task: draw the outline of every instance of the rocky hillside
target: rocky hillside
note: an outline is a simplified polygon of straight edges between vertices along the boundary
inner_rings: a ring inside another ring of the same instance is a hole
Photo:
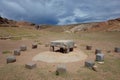
[[[43,30],[51,31],[62,32],[73,32],[88,31],[120,31],[120,18],[116,18],[118,19],[109,20],[104,22],[99,22],[85,23],[78,24],[64,25],[60,26],[50,25],[40,25],[39,28]],[[33,23],[28,22],[24,21],[19,21],[9,20],[6,18],[4,18],[0,17],[0,27],[18,27],[33,28],[31,29],[35,28],[35,24]]]
[[[86,31],[120,31],[120,18],[118,18],[116,19],[110,20],[103,22],[89,23],[80,24],[76,25],[73,27],[71,27],[69,31],[73,32]]]
[[[87,23],[75,24],[65,25],[59,26],[45,25],[41,25],[41,29],[43,29],[49,31],[64,32],[70,33],[73,32],[74,33],[75,32],[79,32],[84,31],[82,32],[87,31],[120,31],[120,18],[116,18],[118,19],[109,20],[104,22],[95,22]]]
[[[33,23],[32,23],[24,21],[18,21],[10,20],[6,18],[4,18],[0,16],[0,27],[27,27],[32,28],[36,25]]]

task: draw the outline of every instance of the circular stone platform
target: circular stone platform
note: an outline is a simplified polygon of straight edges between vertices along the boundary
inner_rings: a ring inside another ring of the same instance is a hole
[[[68,52],[70,53],[65,54],[58,52],[52,52],[48,51],[37,54],[39,55],[34,56],[32,60],[35,61],[41,61],[51,63],[63,63],[74,62],[83,60],[87,58],[87,57],[88,56],[81,51],[75,50],[72,52]]]

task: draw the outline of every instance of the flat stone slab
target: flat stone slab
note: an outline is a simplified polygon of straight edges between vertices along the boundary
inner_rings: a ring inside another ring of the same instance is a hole
[[[73,48],[74,46],[74,41],[72,40],[54,40],[56,41],[51,41],[50,45],[53,46],[58,47],[62,47],[67,46],[65,47]]]
[[[70,54],[63,54],[59,52],[52,52],[48,51],[40,53],[35,56],[34,56],[32,60],[35,61],[41,61],[51,63],[62,63],[75,62],[85,60],[87,57],[88,56],[81,51],[75,50],[74,51],[69,53]]]
[[[26,68],[31,69],[32,69],[36,67],[36,63],[30,62],[32,63],[26,63],[25,66]]]

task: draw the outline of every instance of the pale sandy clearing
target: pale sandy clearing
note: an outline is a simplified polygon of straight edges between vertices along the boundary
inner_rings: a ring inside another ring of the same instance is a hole
[[[73,50],[75,51],[65,54],[58,52],[52,52],[48,51],[40,53],[35,56],[34,56],[32,60],[35,61],[41,61],[51,63],[63,63],[74,62],[83,60],[87,58],[87,55],[82,52],[83,51]]]

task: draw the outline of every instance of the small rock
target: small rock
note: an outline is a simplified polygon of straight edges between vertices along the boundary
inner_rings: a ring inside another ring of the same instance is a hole
[[[95,71],[97,71],[97,66],[95,65],[91,68]]]
[[[74,44],[74,48],[77,48],[77,44]]]

